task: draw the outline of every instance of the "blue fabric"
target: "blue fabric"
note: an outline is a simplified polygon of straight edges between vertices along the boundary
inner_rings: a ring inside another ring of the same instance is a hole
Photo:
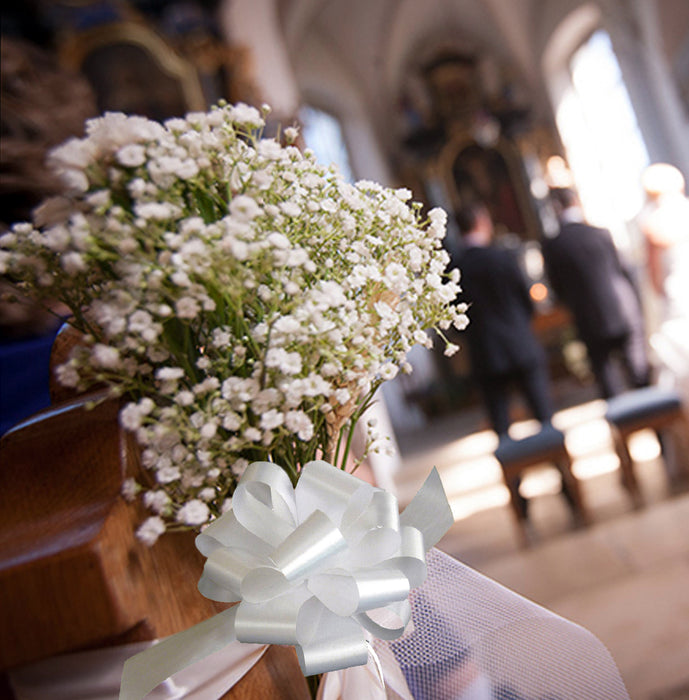
[[[652,416],[679,409],[682,403],[679,393],[672,389],[668,389],[652,386],[630,391],[612,398],[608,400],[605,416],[606,420],[617,425],[643,420]]]
[[[527,457],[537,458],[539,454],[564,446],[565,441],[563,433],[551,425],[545,425],[538,433],[518,440],[507,437],[502,437],[494,454],[497,460],[503,465]]]
[[[55,333],[12,342],[0,343],[0,436],[6,432],[17,423],[50,405],[49,386],[49,361]]]

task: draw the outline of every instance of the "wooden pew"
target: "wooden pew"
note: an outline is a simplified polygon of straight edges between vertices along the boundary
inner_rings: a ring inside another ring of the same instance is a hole
[[[166,534],[150,549],[136,539],[134,532],[143,515],[142,507],[124,502],[119,490],[128,475],[145,480],[134,440],[118,426],[118,404],[108,399],[89,409],[86,404],[103,397],[97,395],[70,397],[62,390],[52,394],[61,401],[9,431],[0,442],[0,672],[63,653],[159,638],[184,630],[227,607],[204,598],[196,588],[205,560],[195,548],[193,532]],[[223,697],[238,700],[263,697],[290,700],[310,697],[293,648],[273,646],[253,669]]]

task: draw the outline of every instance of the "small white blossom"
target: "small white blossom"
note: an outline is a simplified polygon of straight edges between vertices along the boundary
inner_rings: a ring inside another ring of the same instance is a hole
[[[177,521],[192,526],[200,525],[204,523],[209,519],[210,513],[209,509],[206,503],[197,499],[193,499],[182,506],[177,513],[176,517]]]
[[[212,422],[208,422],[203,425],[200,431],[201,436],[206,439],[211,439],[216,435],[218,427],[216,423]]]
[[[147,518],[137,530],[136,535],[138,539],[148,546],[152,546],[166,530],[165,522],[158,516],[154,516]]]
[[[93,349],[92,354],[92,358],[95,365],[101,367],[108,369],[117,369],[121,364],[120,352],[116,347],[112,347],[101,344],[96,344]]]
[[[143,501],[146,506],[154,512],[160,514],[167,510],[171,502],[170,497],[162,490],[149,490],[144,493],[143,497]]]
[[[133,403],[128,403],[120,412],[119,417],[121,425],[126,429],[130,431],[135,431],[142,426],[143,413],[138,405]]]
[[[199,492],[199,499],[205,502],[212,501],[215,497],[216,493],[213,488],[208,487],[203,489]]]
[[[124,480],[121,488],[121,492],[125,500],[131,503],[135,498],[140,488],[139,486],[133,478],[128,478]]]
[[[237,477],[241,477],[246,469],[249,465],[248,459],[240,458],[235,461],[232,466],[232,471]]]
[[[237,195],[230,203],[229,209],[231,214],[241,220],[248,221],[252,220],[261,213],[261,209],[254,199],[245,195]]]
[[[128,144],[120,148],[116,153],[116,157],[119,162],[126,167],[137,167],[144,164],[146,159],[146,152],[144,147],[139,144]]]
[[[179,468],[172,466],[163,466],[156,471],[156,477],[157,481],[161,484],[167,484],[176,481],[180,478],[181,474]]]
[[[271,348],[266,355],[265,361],[266,367],[279,369],[285,374],[292,375],[297,374],[301,371],[302,365],[302,359],[298,352],[288,352],[281,348]]]
[[[262,415],[260,423],[262,429],[267,430],[272,430],[282,425],[284,421],[284,415],[280,412],[274,409],[271,409]]]
[[[87,266],[82,255],[76,252],[70,252],[63,255],[60,260],[63,270],[69,275],[75,275],[86,270]]]
[[[156,372],[156,378],[160,380],[176,380],[180,379],[185,376],[185,372],[182,368],[174,367],[161,367]]]
[[[179,318],[186,319],[195,319],[199,313],[201,308],[197,300],[191,297],[183,297],[175,303],[175,310]]]
[[[301,440],[306,441],[310,440],[313,435],[313,424],[308,416],[303,411],[290,411],[285,414],[285,424],[288,429],[296,434]]]
[[[182,390],[176,394],[174,399],[177,404],[181,406],[191,406],[195,401],[195,396],[193,392],[186,390]]]
[[[79,374],[75,367],[70,362],[57,367],[56,372],[57,379],[62,386],[73,388],[77,386],[79,382]]]

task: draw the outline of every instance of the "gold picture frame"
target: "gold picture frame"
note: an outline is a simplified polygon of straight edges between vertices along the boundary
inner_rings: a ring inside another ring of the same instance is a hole
[[[60,57],[64,65],[85,75],[94,89],[100,111],[121,111],[160,120],[176,116],[183,116],[186,112],[207,109],[207,103],[198,74],[193,64],[177,53],[164,38],[144,24],[132,21],[118,21],[92,29],[72,34],[63,41],[60,47]]]

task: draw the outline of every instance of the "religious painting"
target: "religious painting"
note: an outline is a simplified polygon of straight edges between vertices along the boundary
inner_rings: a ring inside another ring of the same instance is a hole
[[[498,234],[514,233],[525,239],[539,238],[540,227],[533,209],[527,179],[515,147],[502,138],[495,146],[484,146],[469,137],[453,141],[446,146],[441,156],[440,163],[453,206],[459,207],[468,202],[479,200],[486,204],[491,214]]]

